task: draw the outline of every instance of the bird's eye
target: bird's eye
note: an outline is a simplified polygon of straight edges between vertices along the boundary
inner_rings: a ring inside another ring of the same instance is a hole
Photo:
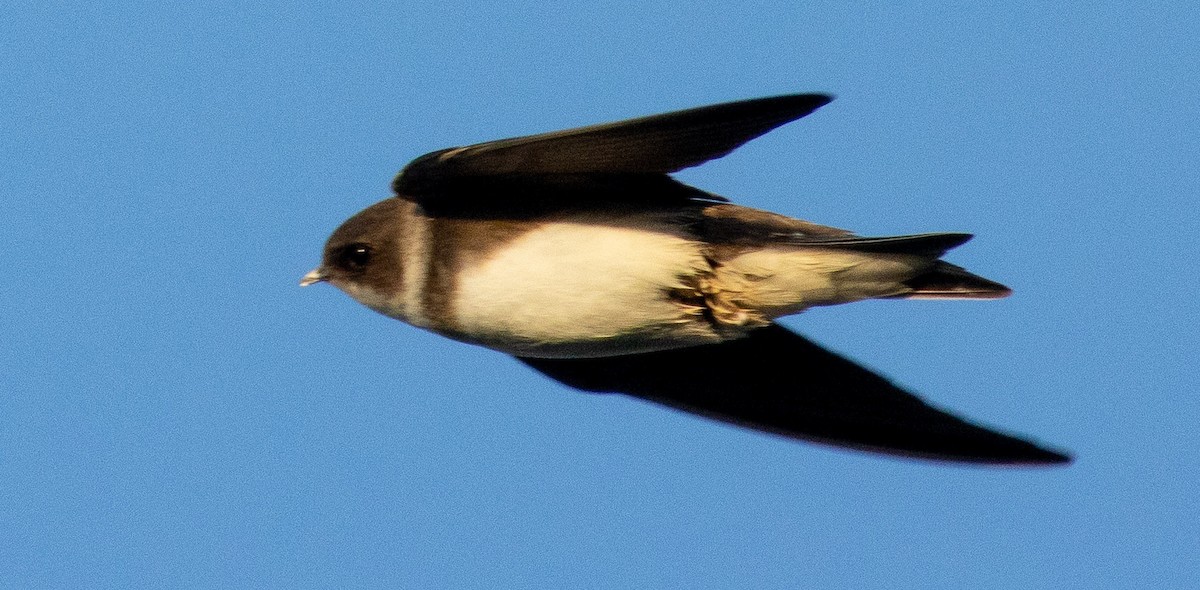
[[[370,263],[372,255],[372,249],[369,245],[360,243],[350,245],[345,247],[340,250],[336,258],[335,263],[338,267],[346,270],[355,272],[362,271]]]

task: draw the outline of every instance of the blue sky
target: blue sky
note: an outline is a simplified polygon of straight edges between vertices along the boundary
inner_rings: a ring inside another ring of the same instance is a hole
[[[631,3],[256,3],[16,2],[0,22],[0,190],[4,190],[0,343],[0,587],[1094,588],[1191,587],[1200,581],[1197,336],[1198,182],[1200,11],[1191,3],[1052,5],[1008,1],[967,9],[948,2],[886,6],[654,1]],[[836,102],[681,178],[746,204],[871,234],[969,230],[978,236],[949,259],[1014,287],[1014,297],[992,302],[872,302],[811,311],[786,324],[966,416],[1070,450],[1078,459],[1067,468],[1025,470],[958,467],[831,450],[731,428],[629,399],[568,391],[497,353],[449,341],[374,314],[330,287],[298,288],[329,232],[348,216],[387,195],[390,177],[411,158],[437,148],[757,96],[806,91],[834,92]]]

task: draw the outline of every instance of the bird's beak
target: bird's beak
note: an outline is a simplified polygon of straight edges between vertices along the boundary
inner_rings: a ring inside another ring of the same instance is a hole
[[[325,278],[321,272],[321,268],[317,268],[303,276],[299,283],[302,288],[316,283],[325,281]]]

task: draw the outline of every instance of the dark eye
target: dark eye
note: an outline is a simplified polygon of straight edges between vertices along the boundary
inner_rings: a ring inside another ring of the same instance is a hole
[[[370,263],[372,255],[372,249],[368,244],[352,244],[341,249],[338,253],[335,259],[336,266],[345,270],[356,272],[361,271]]]

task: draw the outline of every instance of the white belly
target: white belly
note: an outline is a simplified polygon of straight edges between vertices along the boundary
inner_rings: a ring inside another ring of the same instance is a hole
[[[685,287],[682,278],[708,269],[698,242],[651,227],[625,227],[561,221],[530,231],[459,275],[454,306],[457,328],[482,344],[517,354],[552,356],[615,354],[634,348],[665,348],[665,344],[646,344],[658,340],[691,339],[688,343],[697,344],[713,338],[699,334],[704,326],[679,303],[666,296],[669,289]]]

